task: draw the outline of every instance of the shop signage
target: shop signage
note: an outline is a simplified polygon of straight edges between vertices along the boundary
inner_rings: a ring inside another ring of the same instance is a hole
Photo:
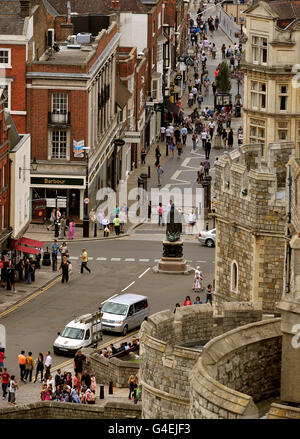
[[[187,57],[184,56],[179,56],[178,59],[179,62],[185,62],[185,58]]]
[[[122,139],[116,139],[113,141],[114,145],[119,146],[123,146],[125,143],[126,142]]]
[[[185,61],[186,65],[193,66],[194,64],[194,59],[191,57],[187,57]]]
[[[90,200],[87,196],[85,199],[84,197],[84,204],[89,204]]]
[[[53,185],[57,185],[62,186],[62,185],[77,186],[84,186],[84,179],[82,178],[62,178],[36,177],[31,177],[31,185],[49,185],[49,186]]]
[[[141,134],[142,133],[133,131],[134,132],[125,132],[125,141],[128,143],[135,143],[140,144]]]
[[[73,150],[74,158],[83,158],[84,156],[84,140],[82,140],[78,141],[78,142],[73,139]]]

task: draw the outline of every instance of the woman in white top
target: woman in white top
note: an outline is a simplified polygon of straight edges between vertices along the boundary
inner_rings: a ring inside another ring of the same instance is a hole
[[[196,222],[196,217],[193,209],[189,215],[188,220],[189,230],[190,230],[192,234],[193,232],[193,228]]]
[[[196,268],[193,282],[193,290],[202,290],[203,288],[202,284],[203,278],[202,272],[200,270],[200,266],[197,266],[197,270]]]

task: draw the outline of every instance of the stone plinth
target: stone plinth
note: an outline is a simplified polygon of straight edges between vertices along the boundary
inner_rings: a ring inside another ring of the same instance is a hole
[[[183,256],[183,241],[179,241],[171,242],[167,241],[163,241],[163,256],[160,260],[158,264],[153,270],[163,273],[172,274],[186,274],[190,271]]]

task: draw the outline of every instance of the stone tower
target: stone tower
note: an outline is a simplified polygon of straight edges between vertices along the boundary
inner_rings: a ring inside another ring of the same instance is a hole
[[[281,313],[281,330],[283,334],[282,343],[281,393],[281,400],[285,402],[300,404],[300,232],[300,159],[292,159],[289,163],[291,174],[290,213],[290,218],[287,223],[288,227],[287,233],[291,238],[289,242],[287,240],[285,283],[285,292],[278,307]]]
[[[216,166],[216,238],[215,295],[216,301],[246,301],[261,302],[264,312],[274,312],[277,303],[281,298],[283,287],[283,274],[285,243],[286,207],[285,193],[286,165],[289,159],[294,153],[294,144],[289,142],[269,144],[266,152],[261,144],[250,144],[223,155]]]

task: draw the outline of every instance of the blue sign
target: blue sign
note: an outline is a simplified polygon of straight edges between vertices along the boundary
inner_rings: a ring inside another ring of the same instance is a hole
[[[190,28],[190,33],[192,34],[196,34],[197,32],[197,27],[194,27],[194,26]]]

